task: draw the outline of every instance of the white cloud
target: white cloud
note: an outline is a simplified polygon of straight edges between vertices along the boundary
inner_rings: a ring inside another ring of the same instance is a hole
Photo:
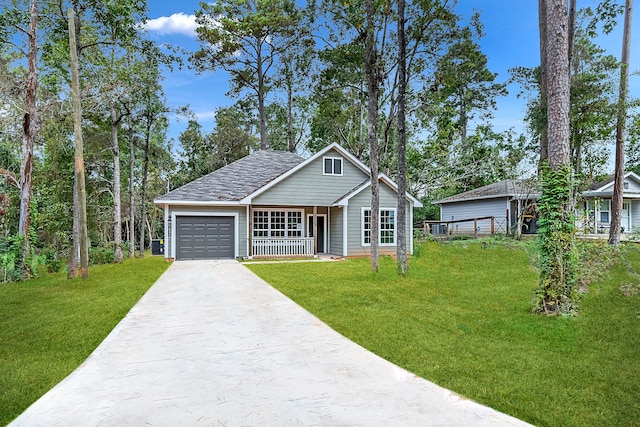
[[[218,110],[211,110],[209,111],[204,111],[196,112],[194,113],[196,117],[199,122],[214,122],[217,111]]]
[[[194,37],[197,26],[195,15],[187,15],[181,12],[179,13],[175,13],[168,17],[163,16],[158,18],[148,20],[144,26],[146,30],[163,35],[168,34],[181,34]]]

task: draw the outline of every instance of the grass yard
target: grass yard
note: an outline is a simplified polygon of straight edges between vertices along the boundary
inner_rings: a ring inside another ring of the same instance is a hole
[[[0,425],[5,425],[21,413],[31,404],[80,365],[117,324],[156,280],[170,266],[163,257],[149,257],[141,259],[126,260],[121,264],[90,267],[90,279],[68,281],[65,274],[48,275],[29,281],[0,285]]]
[[[516,247],[475,243],[448,245],[429,243],[420,246],[420,256],[412,258],[410,276],[402,278],[395,274],[395,260],[382,258],[380,273],[369,272],[369,259],[355,259],[344,262],[261,265],[248,265],[250,269],[344,335],[377,354],[425,378],[474,400],[539,426],[640,426],[640,295],[625,296],[620,290],[620,285],[629,284],[632,290],[640,290],[640,282],[630,269],[640,272],[640,249],[629,247],[625,252],[625,262],[618,262],[604,279],[591,285],[581,302],[581,314],[576,318],[551,318],[530,314],[530,306],[537,278],[524,251]]]

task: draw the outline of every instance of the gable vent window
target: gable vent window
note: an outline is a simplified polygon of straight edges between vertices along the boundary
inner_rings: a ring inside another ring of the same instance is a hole
[[[623,188],[626,190],[630,189],[629,188],[629,181],[624,181]]]
[[[342,176],[342,158],[338,157],[323,157],[323,175],[333,175]]]

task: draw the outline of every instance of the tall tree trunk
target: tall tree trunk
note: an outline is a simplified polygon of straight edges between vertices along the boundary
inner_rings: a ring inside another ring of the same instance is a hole
[[[287,124],[288,146],[288,151],[294,153],[296,148],[295,145],[295,136],[293,130],[293,83],[290,75],[287,79]]]
[[[398,70],[398,115],[397,119],[398,135],[398,164],[397,185],[398,183],[397,222],[397,263],[399,274],[406,274],[409,268],[406,244],[407,238],[406,219],[407,203],[405,195],[406,191],[406,131],[405,127],[406,123],[405,111],[406,91],[406,53],[405,30],[405,0],[398,0],[398,43],[399,47]]]
[[[72,247],[69,255],[67,279],[71,279],[79,277],[79,227],[78,223],[79,211],[78,190],[77,177],[74,173],[73,200],[72,212],[73,216],[72,229]]]
[[[548,86],[547,105],[548,153],[551,170],[557,170],[568,165],[570,160],[569,151],[570,128],[569,123],[570,89],[568,55],[568,22],[566,1],[560,0],[547,0],[547,80]]]
[[[540,50],[540,105],[543,111],[542,117],[544,118],[544,122],[541,124],[540,133],[540,165],[548,159],[548,142],[546,117],[547,99],[547,52],[546,48],[547,42],[547,0],[538,0],[539,18]],[[539,168],[540,172],[543,168]]]
[[[569,68],[571,69],[573,58],[575,34],[576,22],[576,6],[577,0],[570,0],[569,11],[569,19],[568,42],[568,56]]]
[[[129,119],[129,133],[128,137],[129,141],[129,215],[129,258],[135,258],[135,192],[134,177],[135,155],[134,135],[133,126],[133,120],[130,114]]]
[[[261,150],[266,150],[268,147],[266,123],[265,106],[265,96],[264,79],[262,59],[260,51],[258,50],[257,66],[258,90],[257,96],[258,100],[259,122],[260,142],[260,146]]]
[[[68,21],[71,63],[72,81],[74,122],[75,146],[75,173],[77,185],[78,203],[78,210],[77,214],[80,266],[80,276],[85,279],[89,277],[88,260],[88,240],[86,208],[85,170],[83,152],[83,135],[82,137],[80,80],[79,76],[78,53],[76,43],[75,22],[73,8],[68,8]]]
[[[23,245],[23,263],[29,258],[31,251],[29,235],[30,221],[30,208],[32,193],[33,154],[34,140],[38,132],[38,122],[36,98],[38,85],[37,56],[37,51],[38,1],[31,0],[29,8],[30,22],[28,33],[28,49],[27,58],[28,68],[25,103],[26,110],[24,115],[23,124],[22,151],[20,177],[20,207],[19,228],[18,232],[19,236],[24,238]],[[27,276],[31,276],[32,272],[23,264],[23,271]]]
[[[371,215],[370,219],[371,233],[370,241],[371,257],[371,270],[377,272],[379,268],[379,177],[377,124],[378,116],[379,75],[374,20],[375,11],[373,0],[365,0],[366,18],[366,36],[365,59],[365,68],[367,84],[368,103],[367,116],[367,137],[370,150],[371,196]]]
[[[539,234],[541,255],[541,268],[536,311],[555,314],[569,314],[575,312],[574,270],[573,257],[575,242],[573,218],[572,189],[572,175],[570,161],[569,126],[570,87],[568,53],[568,13],[566,0],[547,0],[546,16],[547,20],[547,38],[546,42],[548,95],[547,101],[548,151],[548,166],[543,163],[543,189],[539,204],[541,220],[541,230]]]
[[[625,150],[624,146],[625,136],[629,71],[630,44],[631,38],[632,10],[632,0],[626,0],[625,7],[625,16],[623,33],[622,54],[620,74],[620,82],[618,106],[617,113],[616,144],[614,185],[611,208],[611,222],[609,240],[609,244],[618,246],[620,242],[621,224],[621,219],[623,204],[624,182],[624,158]]]
[[[152,127],[151,118],[147,118],[148,121],[146,130],[144,155],[143,166],[143,173],[141,191],[141,214],[139,236],[139,253],[140,257],[144,257],[145,245],[145,233],[146,211],[146,186],[148,174],[149,151],[151,127]]]
[[[118,129],[121,118],[117,112],[114,104],[112,103],[110,111],[111,115],[111,133],[112,141],[113,163],[113,195],[114,199],[113,216],[114,225],[113,227],[114,249],[114,262],[119,263],[123,261],[122,238],[122,225],[121,202],[121,183],[120,160],[120,156],[118,136]]]

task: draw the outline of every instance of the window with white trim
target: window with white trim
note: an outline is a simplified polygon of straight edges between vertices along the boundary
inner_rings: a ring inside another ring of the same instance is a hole
[[[302,213],[301,211],[287,212],[287,219],[288,217],[287,226],[287,237],[293,238],[302,237],[303,230]]]
[[[302,237],[303,233],[303,224],[302,219],[303,215],[303,211],[299,210],[294,211],[274,210],[253,210],[253,232],[252,234],[254,238],[293,238]]]
[[[323,157],[323,175],[334,175],[341,176],[343,175],[342,168],[343,163],[342,162],[343,159],[340,157]]]
[[[395,246],[396,242],[396,209],[392,208],[381,208],[379,211],[379,222],[378,239],[380,246]],[[368,246],[371,244],[371,208],[362,208],[362,246]]]
[[[253,211],[253,237],[269,237],[269,211]]]
[[[601,223],[607,223],[607,225],[610,221],[610,200],[601,200],[600,203],[599,209],[600,213],[600,217],[599,219]]]
[[[395,245],[395,210],[380,210],[380,244],[383,245],[387,244],[391,245]]]
[[[370,245],[371,241],[371,209],[365,209],[362,211],[363,235],[362,241],[363,245]]]

